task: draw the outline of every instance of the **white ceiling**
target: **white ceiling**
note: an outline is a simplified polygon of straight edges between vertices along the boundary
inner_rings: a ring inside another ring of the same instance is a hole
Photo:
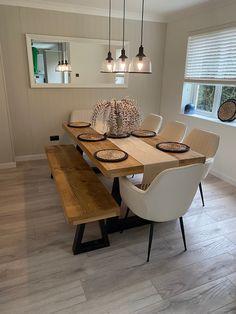
[[[217,6],[224,6],[236,1],[236,0],[145,0],[145,19],[155,21],[168,21],[175,18],[201,10],[211,9]],[[0,0],[0,4],[14,5],[37,8],[79,13],[86,14],[107,16],[108,0],[36,0]],[[141,0],[126,0],[127,17],[133,19],[139,19],[141,10]],[[121,17],[122,13],[123,0],[112,0],[112,17]]]

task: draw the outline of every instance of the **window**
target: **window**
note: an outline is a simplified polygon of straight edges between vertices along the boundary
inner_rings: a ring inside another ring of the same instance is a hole
[[[185,105],[190,103],[194,105],[195,111],[198,114],[213,117],[217,117],[217,110],[222,103],[229,99],[236,98],[236,27],[229,28],[204,34],[189,36],[188,43],[185,72],[185,82],[183,92],[182,108],[184,109]]]

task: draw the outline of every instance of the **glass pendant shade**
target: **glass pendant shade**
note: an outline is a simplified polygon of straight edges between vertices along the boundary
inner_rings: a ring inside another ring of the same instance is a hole
[[[114,64],[114,60],[113,59],[110,51],[109,50],[107,58],[103,61],[101,71],[99,72],[104,73],[112,73],[113,71]]]
[[[124,47],[121,51],[121,56],[114,62],[113,73],[127,73],[129,69],[129,62],[128,58],[125,53],[125,50]]]
[[[55,69],[56,72],[72,72],[72,69],[70,63],[69,64],[67,60],[66,59],[64,63],[63,59],[62,61],[59,61],[58,64]]]
[[[140,45],[139,52],[132,60],[129,66],[129,73],[136,73],[147,74],[151,74],[152,72],[152,65],[150,59],[147,57],[146,56],[143,51],[143,47],[141,46]]]
[[[62,67],[64,69],[61,71],[66,72],[72,72],[71,64],[69,63],[68,62],[66,59]]]
[[[56,72],[62,72],[62,65],[60,61],[59,61],[55,69]]]

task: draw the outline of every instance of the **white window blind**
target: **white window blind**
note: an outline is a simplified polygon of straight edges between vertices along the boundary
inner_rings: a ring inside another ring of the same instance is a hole
[[[234,27],[199,35],[190,36],[188,40],[187,59],[186,58],[185,81],[216,83],[224,83],[228,82],[232,84],[236,82],[236,27]]]

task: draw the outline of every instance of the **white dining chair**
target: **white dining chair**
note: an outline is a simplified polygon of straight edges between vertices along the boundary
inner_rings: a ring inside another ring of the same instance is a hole
[[[141,124],[140,129],[145,130],[149,130],[158,133],[160,129],[162,124],[163,118],[162,116],[156,114],[150,113],[143,121]]]
[[[122,199],[127,206],[133,213],[142,218],[151,222],[150,227],[148,249],[147,262],[149,262],[150,255],[153,236],[154,222],[163,222],[178,219],[179,217],[185,251],[187,250],[183,220],[182,216],[186,213],[190,206],[194,197],[203,174],[204,168],[204,164],[196,164],[187,166],[167,169],[162,172],[156,177],[145,191],[138,188],[125,177],[120,177],[120,191]]]
[[[184,138],[183,142],[191,148],[192,150],[197,152],[205,156],[206,156],[206,161],[204,167],[204,171],[203,175],[202,180],[205,179],[209,172],[213,164],[215,156],[219,146],[220,137],[217,134],[203,130],[199,129],[194,129]],[[202,185],[200,181],[199,186],[199,188],[201,196],[202,201],[202,205],[205,206],[204,198],[203,194]]]
[[[186,130],[186,126],[184,123],[176,121],[169,121],[160,132],[158,135],[162,138],[163,138],[167,141],[177,142],[181,142],[185,134]]]

